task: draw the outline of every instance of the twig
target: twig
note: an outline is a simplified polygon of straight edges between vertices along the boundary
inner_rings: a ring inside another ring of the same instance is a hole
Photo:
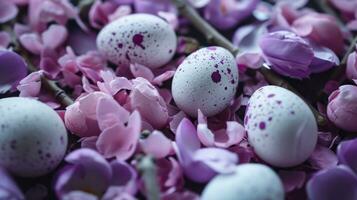
[[[157,178],[156,174],[157,172],[156,167],[151,156],[146,155],[140,159],[138,166],[138,168],[142,173],[142,175],[145,187],[146,192],[146,196],[148,200],[159,200],[160,198],[159,193],[160,195],[160,190],[159,190],[157,181],[156,176]]]
[[[215,29],[205,20],[201,17],[195,9],[190,6],[183,0],[171,0],[183,16],[190,20],[195,27],[203,34],[204,34],[207,39],[208,40],[213,43],[223,47],[230,51],[233,55],[237,56],[239,49],[234,45],[226,38]],[[283,87],[293,92],[302,98],[303,98],[289,83],[274,72],[264,67],[260,67],[259,71],[265,78],[269,83],[275,85]],[[325,125],[326,121],[325,117],[320,114],[316,109],[305,100],[305,101],[309,106],[314,114],[317,122],[320,125]]]
[[[55,81],[50,80],[45,77],[41,78],[42,85],[45,89],[49,91],[62,105],[66,107],[74,103],[71,97],[63,90],[57,85]],[[9,33],[11,37],[12,42],[14,46],[14,50],[22,56],[27,64],[30,72],[34,72],[38,70],[37,69],[31,62],[30,57],[27,52],[19,43],[13,30],[13,29],[10,24],[7,24],[2,26],[3,30]]]

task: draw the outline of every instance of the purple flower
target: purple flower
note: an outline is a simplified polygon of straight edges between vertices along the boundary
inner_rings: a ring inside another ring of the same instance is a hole
[[[137,190],[136,186],[137,174],[135,170],[129,165],[124,162],[114,160],[110,163],[105,160],[100,154],[92,150],[83,148],[70,153],[65,159],[69,164],[62,169],[59,173],[55,183],[55,190],[58,197],[59,198],[65,197],[69,199],[76,199],[73,197],[92,197],[90,198],[108,196],[108,193],[114,194],[110,187],[114,187],[122,193],[135,194]]]
[[[357,172],[357,159],[356,161],[357,153],[357,139],[352,139],[354,140],[349,140],[341,142],[338,146],[337,151],[337,155],[340,163],[349,166],[356,174]]]
[[[337,126],[342,129],[353,132],[357,131],[357,124],[355,123],[357,120],[357,86],[349,85],[344,85],[339,87],[339,89],[333,92],[329,97],[329,102],[327,108],[327,114],[329,119]]]
[[[352,200],[357,199],[357,177],[351,169],[344,165],[340,165],[335,167],[319,171],[311,178],[307,184],[306,188],[309,199],[314,200],[333,200],[337,199]]]
[[[7,50],[0,50],[0,94],[6,92],[10,90],[14,90],[17,86],[21,79],[25,78],[27,74],[27,68],[26,64],[21,56],[14,52]]]
[[[196,130],[194,126],[188,119],[184,118],[181,122],[177,129],[176,134],[176,142],[177,146],[175,148],[176,153],[179,159],[179,161],[184,170],[185,175],[190,179],[194,181],[203,183],[208,181],[216,175],[221,173],[225,174],[233,172],[236,164],[238,161],[238,157],[234,154],[224,149],[214,148],[206,148],[200,149],[200,142],[197,136]]]
[[[283,75],[296,78],[302,78],[307,77],[310,73],[309,66],[311,63],[314,55],[313,50],[309,44],[305,40],[293,33],[286,31],[278,31],[263,36],[260,42],[260,46],[267,60],[271,65],[272,69]]]
[[[211,0],[209,4],[205,8],[204,13],[204,17],[212,24],[216,27],[220,29],[229,29],[235,26],[246,18],[250,16],[258,4],[260,0],[242,0],[238,1],[234,0]]]
[[[24,200],[25,198],[24,196],[16,184],[12,179],[8,173],[2,168],[0,166],[0,199],[19,200]]]

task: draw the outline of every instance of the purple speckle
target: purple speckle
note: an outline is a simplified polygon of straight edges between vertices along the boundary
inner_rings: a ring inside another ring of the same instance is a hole
[[[132,39],[132,40],[135,45],[139,46],[143,49],[145,49],[145,48],[142,44],[142,43],[144,40],[144,36],[140,34],[135,34]]]
[[[231,73],[231,69],[229,68],[227,68],[228,75],[229,74]]]
[[[169,51],[169,53],[170,55],[173,51],[171,48]]]
[[[270,94],[269,93],[268,98],[271,98],[275,96],[275,94]]]
[[[221,76],[218,70],[214,72],[213,72],[211,76],[213,82],[217,83],[221,81]]]
[[[283,101],[277,100],[276,103],[280,105],[282,102]]]
[[[235,84],[235,81],[233,80],[231,80],[231,84]]]
[[[119,43],[118,46],[119,48],[123,48],[123,44],[121,43]]]
[[[267,127],[266,126],[265,122],[260,122],[259,124],[259,128],[262,130],[263,130]]]
[[[293,115],[295,114],[295,111],[293,111],[289,112]]]
[[[12,140],[10,143],[10,148],[12,149],[16,149],[16,142],[17,144],[16,140]]]
[[[270,117],[269,116],[268,121],[272,121],[272,117]]]
[[[213,67],[218,68],[218,64],[214,64],[216,65]]]

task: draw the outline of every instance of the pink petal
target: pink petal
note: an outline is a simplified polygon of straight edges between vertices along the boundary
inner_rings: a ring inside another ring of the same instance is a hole
[[[132,64],[131,66],[130,64],[130,69],[134,77],[140,77],[144,78],[150,82],[154,79],[154,75],[151,70],[147,67],[143,65],[137,64]]]
[[[110,158],[115,157],[120,160],[125,160],[131,157],[135,151],[138,140],[140,135],[141,127],[141,120],[140,115],[136,110],[130,115],[127,127],[121,124],[117,124],[104,130],[99,136],[96,144],[98,151],[102,153],[106,158]]]
[[[225,131],[225,133],[227,136],[227,140],[223,142],[218,141],[215,143],[217,147],[226,148],[230,146],[235,145],[242,141],[246,134],[243,126],[237,122],[233,121],[228,121],[227,123],[227,127]]]
[[[338,161],[336,154],[331,150],[328,148],[318,145],[317,145],[314,151],[308,160],[314,169],[322,169],[329,168],[333,167],[337,165]]]
[[[37,34],[33,33],[26,33],[22,35],[21,35],[19,39],[21,44],[22,45],[29,51],[34,54],[39,55],[40,55],[41,51],[43,48],[42,41],[41,43],[40,38]]]
[[[16,17],[16,16],[18,13],[18,9],[16,5],[12,2],[8,0],[1,0],[0,3],[0,24],[4,23],[11,20]]]
[[[170,128],[170,130],[174,133],[176,133],[178,125],[179,125],[181,121],[185,118],[187,118],[187,115],[182,111],[179,112],[173,116],[172,115],[172,119],[169,124]]]
[[[47,30],[42,33],[42,39],[44,46],[49,48],[51,49],[55,49],[61,46],[66,40],[68,36],[67,28],[61,25],[51,25]]]
[[[172,149],[172,141],[165,136],[162,132],[154,130],[146,139],[145,139],[141,141],[141,147],[144,152],[153,156],[156,158],[163,158],[170,154],[170,153]]]
[[[116,124],[120,124],[124,125],[127,121],[129,117],[130,113],[118,104],[114,99],[110,98],[103,98],[99,100],[97,107],[97,112],[96,110],[99,127],[102,131]]]
[[[164,83],[162,82],[164,82],[170,79],[174,76],[175,72],[176,71],[166,71],[166,72],[156,77],[152,80],[152,83],[160,86]]]
[[[2,31],[0,31],[0,48],[7,48],[11,41],[11,37],[10,37],[9,33]]]

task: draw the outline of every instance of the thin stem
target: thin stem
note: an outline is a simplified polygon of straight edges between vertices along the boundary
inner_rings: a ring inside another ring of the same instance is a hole
[[[182,0],[171,0],[183,16],[190,20],[195,27],[203,34],[204,34],[209,41],[213,43],[223,47],[229,50],[232,54],[236,56],[240,50],[226,38],[215,29],[205,20],[201,17],[195,9],[188,5],[186,1]],[[271,70],[264,67],[260,67],[259,71],[265,78],[269,83],[275,85],[283,87],[293,92],[299,96],[304,99],[288,82]],[[316,109],[305,100],[305,101],[309,106],[314,114],[317,122],[320,125],[325,125],[326,121],[325,117],[320,114]]]
[[[138,168],[142,173],[142,175],[145,187],[146,192],[146,196],[148,200],[159,200],[160,198],[160,191],[158,187],[157,179],[156,178],[157,170],[155,165],[151,156],[146,155],[140,159],[138,166]]]
[[[42,85],[45,89],[49,91],[61,104],[62,105],[66,107],[74,103],[71,97],[63,90],[57,85],[55,81],[50,80],[45,77],[41,78]],[[9,33],[11,37],[12,43],[14,47],[14,51],[15,51],[21,55],[24,59],[28,66],[29,72],[33,72],[37,71],[37,69],[31,62],[30,57],[25,49],[20,45],[18,41],[11,25],[6,25],[2,26],[3,30]]]

